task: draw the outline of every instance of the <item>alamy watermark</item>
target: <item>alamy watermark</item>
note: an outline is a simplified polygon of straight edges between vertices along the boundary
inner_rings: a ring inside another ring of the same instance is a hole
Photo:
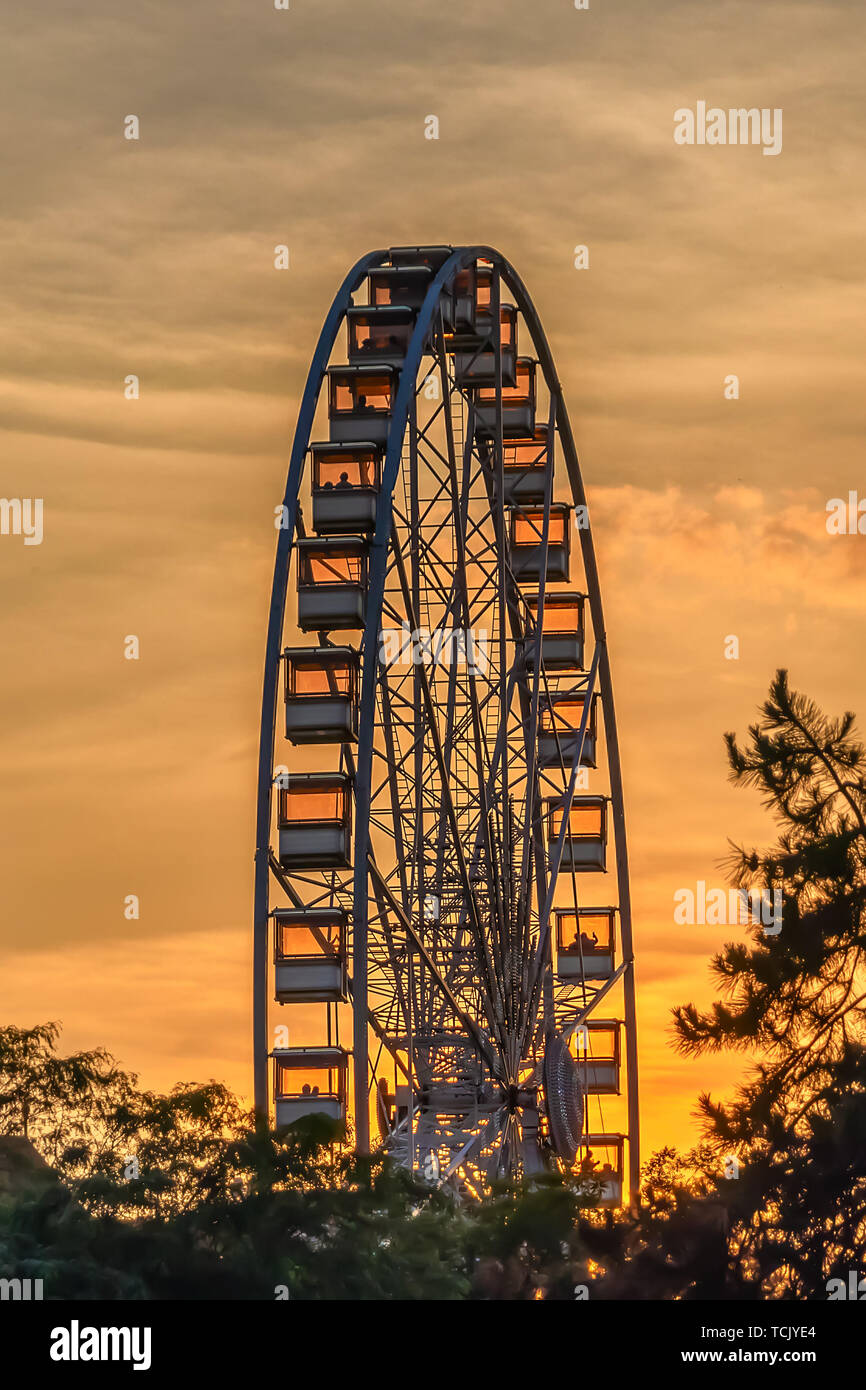
[[[82,1326],[76,1318],[67,1326],[57,1326],[51,1330],[50,1360],[61,1362],[79,1361],[114,1362],[131,1362],[134,1371],[147,1370],[151,1367],[152,1343],[152,1331],[151,1327],[107,1326]]]
[[[766,156],[776,156],[782,151],[782,134],[783,112],[781,108],[732,108],[708,107],[706,101],[698,101],[694,111],[689,108],[679,108],[674,113],[674,141],[681,145],[763,145],[762,153]]]
[[[380,635],[380,661],[387,666],[431,665],[465,667],[474,674],[486,674],[489,663],[489,633],[485,630],[454,628],[439,628],[432,631],[424,626],[413,630],[404,620],[399,629],[383,629]]]
[[[41,1301],[43,1297],[43,1279],[0,1278],[0,1301]]]
[[[849,490],[847,498],[831,498],[826,503],[826,529],[829,535],[849,535],[866,534],[866,497],[860,498],[856,490]]]
[[[43,538],[43,498],[0,498],[0,534],[7,535],[24,536],[24,545],[41,545]]]
[[[847,1281],[839,1277],[829,1279],[826,1284],[828,1301],[866,1301],[866,1278],[860,1276],[859,1271],[849,1270],[847,1274]]]
[[[782,924],[782,892],[780,888],[738,889],[707,888],[706,881],[698,880],[695,889],[685,888],[676,890],[673,896],[674,906],[673,921],[679,925],[763,925],[765,936],[779,935]]]

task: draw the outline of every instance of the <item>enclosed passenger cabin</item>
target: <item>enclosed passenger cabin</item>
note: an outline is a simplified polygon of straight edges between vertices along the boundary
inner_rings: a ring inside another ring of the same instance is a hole
[[[451,304],[452,342],[448,345],[452,348],[463,343],[470,347],[477,339],[475,323],[476,281],[476,266],[472,264],[457,271],[452,281],[450,294]]]
[[[606,871],[607,816],[607,798],[603,796],[582,796],[573,798],[570,808],[560,867],[564,871],[591,872]],[[548,850],[551,857],[563,823],[565,797],[557,797],[546,800],[548,823]]]
[[[453,253],[453,247],[444,245],[437,246],[415,246],[395,247],[390,249],[389,254],[392,265],[401,267],[412,266],[424,266],[436,273]]]
[[[367,546],[363,538],[356,536],[335,536],[299,539],[297,543],[298,565],[298,625],[303,632],[363,629],[367,586]]]
[[[331,440],[337,442],[369,442],[383,446],[387,441],[399,373],[395,368],[387,366],[350,366],[328,367],[329,393],[329,415]]]
[[[536,427],[533,437],[505,442],[503,453],[504,503],[509,506],[531,505],[543,503],[546,495],[549,456],[548,445],[548,426],[542,425]]]
[[[620,1023],[616,1020],[592,1020],[587,1021],[574,1031],[571,1041],[573,1053],[579,1065],[581,1079],[586,1094],[611,1095],[620,1093]]]
[[[601,1190],[598,1205],[605,1208],[613,1208],[622,1206],[624,1181],[624,1158],[625,1136],[616,1134],[587,1134],[581,1140],[581,1151],[576,1164],[577,1176],[592,1179],[595,1184],[600,1184]]]
[[[348,1055],[342,1047],[305,1047],[297,1048],[275,1049],[272,1054],[274,1061],[274,1091],[276,1123],[279,1129],[307,1116],[319,1115],[341,1123],[345,1122],[347,1105]]]
[[[386,266],[370,271],[368,277],[370,307],[401,306],[416,311],[420,309],[433,278],[432,268],[420,263]]]
[[[461,386],[472,387],[485,385],[496,386],[496,354],[492,343],[454,352],[454,368],[456,383]],[[516,387],[517,334],[517,309],[510,305],[503,305],[500,310],[500,355],[503,386]]]
[[[562,982],[601,981],[608,980],[614,971],[615,953],[615,908],[578,908],[574,909],[556,909],[555,914],[555,927],[557,958],[557,975]]]
[[[545,517],[543,508],[524,508],[510,508],[510,535],[509,554],[512,573],[519,583],[539,582],[545,569],[545,552],[543,542]],[[556,503],[550,506],[547,529],[546,578],[548,582],[568,581],[570,565],[570,506]]]
[[[359,654],[352,647],[322,647],[285,649],[285,681],[286,737],[295,745],[355,742],[357,735],[358,708]]]
[[[413,308],[405,305],[354,307],[347,310],[348,355],[350,364],[384,364],[399,368],[404,361],[414,326],[416,314]]]
[[[450,296],[450,331],[447,346],[449,351],[460,349],[470,350],[484,344],[490,337],[494,327],[492,298],[493,268],[489,262],[481,260],[457,271],[451,283]]]
[[[345,911],[333,908],[278,909],[273,912],[274,934],[275,997],[279,1003],[342,1002],[348,999],[347,976],[347,921]]]
[[[286,774],[280,778],[278,812],[279,859],[282,866],[290,870],[343,869],[351,867],[351,781],[345,773]]]
[[[504,437],[520,439],[534,435],[535,426],[536,392],[536,363],[534,359],[518,356],[515,368],[515,385],[502,387],[502,428]],[[475,394],[475,430],[482,436],[496,437],[496,388],[488,386],[478,388]]]
[[[376,509],[381,479],[381,461],[378,446],[369,441],[355,443],[318,443],[311,445],[311,486],[313,529],[320,535],[370,534],[375,528]]]
[[[542,621],[541,642],[542,662],[547,671],[579,671],[583,669],[585,636],[584,613],[585,595],[578,593],[557,593],[545,593]],[[536,634],[525,639],[526,660],[528,667],[533,668],[538,639],[537,628],[539,600],[536,596],[528,596],[526,601],[536,627]]]
[[[567,772],[572,768],[580,750],[580,765],[592,768],[597,767],[597,691],[589,696],[589,711],[582,743],[580,737],[580,730],[584,712],[585,692],[578,691],[542,696],[539,705],[538,761],[540,767],[564,767]]]

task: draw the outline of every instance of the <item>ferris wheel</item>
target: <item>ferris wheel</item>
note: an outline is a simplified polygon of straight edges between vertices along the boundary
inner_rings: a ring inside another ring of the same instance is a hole
[[[609,659],[586,499],[559,379],[538,315],[515,269],[491,247],[396,247],[364,256],[349,272],[324,321],[301,401],[279,526],[266,650],[258,782],[254,942],[254,1058],[256,1111],[283,1126],[314,1113],[345,1122],[359,1152],[381,1147],[425,1178],[477,1194],[500,1175],[566,1169],[586,1176],[594,1201],[612,1207],[637,1190],[639,1160],[634,967],[623,798]],[[288,1024],[288,1043],[274,1047],[276,1017]]]

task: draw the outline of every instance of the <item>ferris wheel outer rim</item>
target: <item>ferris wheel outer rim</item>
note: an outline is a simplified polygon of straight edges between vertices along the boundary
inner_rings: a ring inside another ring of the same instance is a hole
[[[324,320],[309,367],[295,429],[282,506],[288,510],[288,525],[279,528],[271,592],[263,678],[256,807],[253,955],[253,996],[252,1003],[254,1102],[257,1125],[268,1127],[268,975],[267,960],[272,790],[280,652],[292,549],[294,540],[300,481],[325,370],[352,294],[368,271],[388,258],[388,248],[363,255],[346,274]]]

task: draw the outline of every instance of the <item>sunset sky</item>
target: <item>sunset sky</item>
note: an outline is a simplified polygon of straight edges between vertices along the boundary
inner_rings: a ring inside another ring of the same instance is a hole
[[[600,565],[621,738],[633,880],[644,1150],[692,1142],[697,1091],[725,1089],[744,1062],[684,1062],[670,1047],[670,1007],[711,998],[707,959],[731,933],[723,927],[673,925],[673,892],[701,880],[720,887],[727,838],[762,844],[774,831],[756,796],[727,785],[722,732],[746,729],[777,665],[831,712],[853,707],[865,722],[866,535],[828,536],[826,502],[866,486],[862,447],[866,324],[862,4],[592,2],[585,12],[568,0],[402,0],[389,3],[295,0],[282,12],[269,0],[94,0],[60,7],[37,1],[4,16],[1,401],[4,497],[44,498],[44,543],[0,535],[3,814],[0,1023],[62,1020],[66,1048],[104,1045],[151,1087],[213,1076],[249,1095],[253,812],[261,676],[275,529],[300,391],[322,318],[345,271],[367,249],[413,243],[489,244],[503,251],[529,286],[554,351],[583,465]],[[783,109],[783,152],[675,144],[674,111],[697,105]],[[124,920],[125,895],[141,897],[140,921]],[[289,245],[290,270],[274,269],[275,245]],[[123,139],[126,115],[139,116],[140,140]],[[124,638],[140,638],[140,661],[124,660]],[[123,398],[128,374],[140,377],[140,400]],[[574,269],[575,245],[589,246],[589,269]],[[428,114],[440,118],[439,141],[423,138]],[[728,375],[740,377],[740,399],[724,399]],[[724,659],[728,636],[739,637],[739,660]]]

